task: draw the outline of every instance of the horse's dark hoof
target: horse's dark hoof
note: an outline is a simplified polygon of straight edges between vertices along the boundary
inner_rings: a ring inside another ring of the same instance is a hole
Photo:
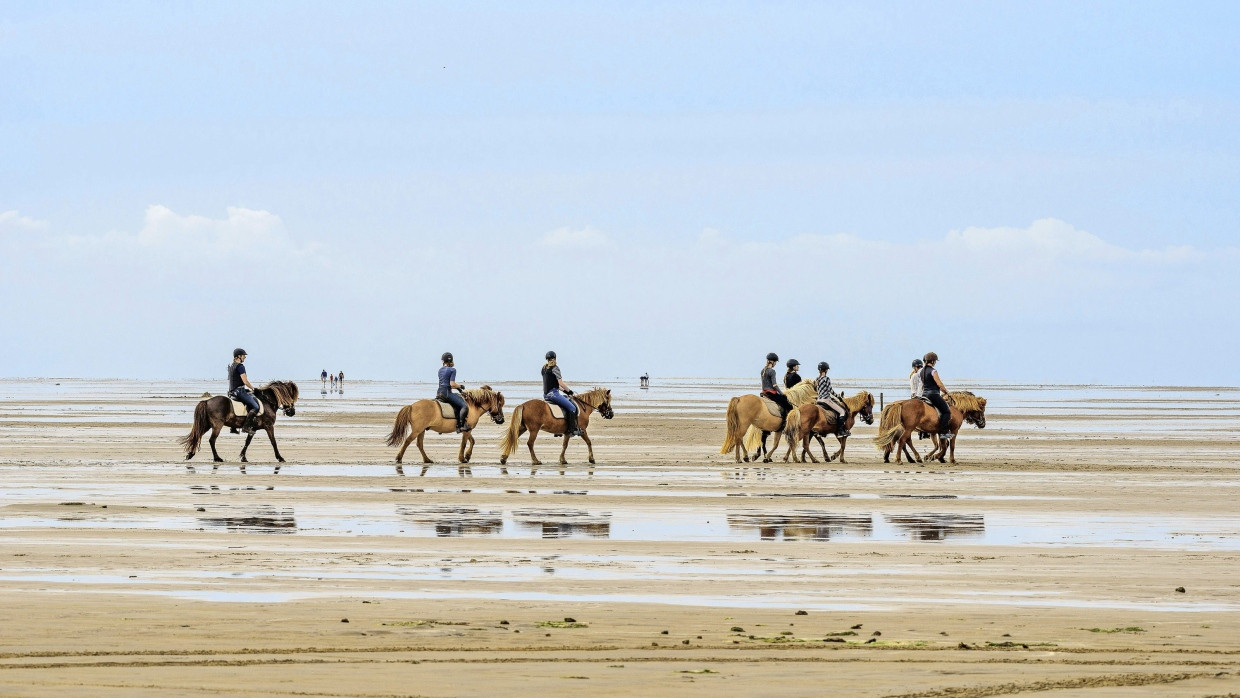
[[[191,453],[191,454],[186,455],[185,460],[187,461],[192,460],[195,454]]]
[[[214,457],[213,462],[218,463],[226,462],[221,458],[215,458]]]
[[[591,464],[596,464],[596,463],[595,459],[591,458],[589,460],[590,465]]]
[[[241,463],[248,463],[248,461],[246,458],[242,457],[240,460]]]
[[[284,460],[286,459],[281,458],[278,458],[278,462],[281,463],[287,462]]]

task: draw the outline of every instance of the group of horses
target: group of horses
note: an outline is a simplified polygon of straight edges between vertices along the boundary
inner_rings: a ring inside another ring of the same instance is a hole
[[[737,463],[754,460],[772,461],[772,451],[767,449],[766,440],[770,434],[776,433],[775,448],[783,439],[788,443],[783,461],[804,462],[805,457],[817,462],[810,448],[810,440],[815,437],[822,449],[824,462],[837,460],[843,464],[847,438],[838,429],[838,415],[818,404],[816,388],[812,380],[805,380],[785,391],[793,410],[783,417],[775,403],[758,395],[749,394],[732,398],[727,409],[727,431],[720,454],[734,453]],[[986,400],[967,391],[956,391],[945,396],[950,408],[949,439],[938,438],[939,412],[924,400],[912,398],[891,403],[883,408],[875,444],[884,455],[884,462],[890,462],[891,452],[896,451],[896,463],[901,463],[905,454],[910,461],[923,462],[923,458],[910,441],[916,433],[928,434],[933,444],[924,460],[956,463],[954,454],[957,434],[966,422],[984,429]],[[865,390],[843,399],[848,409],[843,431],[851,430],[858,416],[867,424],[873,424],[874,396]],[[828,454],[823,436],[836,435],[840,448],[833,454]]]
[[[783,460],[818,462],[811,450],[811,439],[817,439],[825,462],[844,461],[847,436],[838,435],[837,415],[817,404],[814,383],[808,379],[786,391],[793,408],[784,418],[769,400],[752,394],[731,398],[726,413],[727,433],[720,453],[734,452],[737,463],[755,461],[772,462],[772,453],[765,444],[769,434],[776,434],[775,449],[783,439],[788,444]],[[898,464],[906,454],[911,462],[924,460],[910,440],[916,433],[930,434],[934,444],[924,459],[955,462],[955,437],[966,422],[984,429],[986,400],[964,390],[945,395],[951,407],[950,440],[940,440],[937,435],[939,416],[935,408],[922,400],[910,399],[891,403],[882,410],[878,436],[873,440],[887,463],[893,450]],[[549,403],[535,398],[515,407],[502,439],[500,465],[505,465],[525,432],[532,465],[542,465],[533,448],[540,431],[564,437],[558,463],[564,466],[570,437],[566,435],[566,420],[553,415]],[[386,442],[389,447],[400,446],[395,460],[399,467],[409,446],[415,441],[425,465],[433,463],[422,445],[427,431],[447,433],[457,431],[456,417],[445,414],[438,400],[423,399],[401,408]],[[190,434],[180,439],[189,461],[198,453],[203,437],[210,431],[209,443],[215,463],[223,462],[216,448],[216,440],[225,427],[235,433],[247,420],[226,396],[214,396],[197,403]],[[285,462],[279,451],[273,429],[278,411],[292,418],[300,392],[292,381],[273,381],[256,390],[254,394],[264,408],[256,421],[256,428],[247,435],[240,456],[241,463],[257,430],[266,431],[278,462]],[[461,392],[468,409],[457,459],[464,465],[471,460],[475,440],[471,431],[486,414],[498,425],[505,425],[503,394],[486,386]],[[596,463],[588,431],[591,415],[597,411],[605,420],[613,417],[610,389],[599,387],[570,397],[578,408],[578,423],[591,465]],[[843,400],[849,410],[843,428],[850,430],[858,417],[872,425],[875,400],[872,394],[863,390]],[[823,437],[835,434],[840,448],[830,455]]]

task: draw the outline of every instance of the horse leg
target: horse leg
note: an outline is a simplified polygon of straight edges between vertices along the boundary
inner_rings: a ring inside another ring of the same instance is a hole
[[[952,438],[949,444],[950,459],[949,459],[951,464],[956,464],[956,460],[954,456],[954,451],[958,434],[958,430],[952,434]]]
[[[801,458],[804,463],[807,457],[811,462],[816,463],[818,462],[816,458],[809,448],[810,441],[813,435],[812,432],[812,427],[807,426],[806,431],[802,438],[800,445],[801,449]]]
[[[416,444],[423,458],[423,464],[430,464],[434,461],[429,457],[424,449],[424,440],[426,431],[424,430],[419,432],[416,440]]]
[[[759,453],[762,457],[762,462],[767,463],[773,462],[772,461],[771,455],[766,443],[770,432],[763,430],[761,436],[761,444],[759,448]]]
[[[280,455],[274,434],[274,424],[267,427],[266,431],[273,449],[273,451],[279,463],[284,463],[285,459]],[[276,471],[280,470],[277,465]]]
[[[588,435],[584,431],[581,436],[582,440],[587,444],[588,452],[588,462],[591,464],[595,464],[595,460],[592,449],[592,442]]]
[[[404,455],[407,449],[415,439],[415,435],[411,433],[406,439],[398,453],[395,460],[398,466],[402,463]]]
[[[822,435],[815,433],[813,436],[816,438],[822,450],[825,463],[830,463],[832,459],[827,450],[825,446],[825,441]]]
[[[467,451],[466,451],[464,460],[467,464],[471,460],[472,456],[472,452],[476,441],[472,434],[472,431],[466,433],[469,442]]]
[[[240,454],[240,463],[247,463],[248,461],[246,455],[247,450],[254,436],[254,432],[250,432],[247,436]]]
[[[541,465],[541,462],[537,458],[535,454],[534,445],[538,431],[535,429],[530,429],[530,436],[527,442],[527,445],[530,452],[532,465],[535,466]]]
[[[895,464],[902,464],[903,449],[909,440],[910,430],[906,429],[897,442],[895,447],[896,457]]]
[[[571,437],[566,432],[563,438],[562,448],[561,453],[559,459],[559,464],[564,465],[568,464],[566,457],[566,451]]]
[[[844,452],[846,447],[846,443],[847,437],[836,437],[840,445],[839,449],[833,457],[834,459],[838,459],[839,463],[847,463],[844,459]]]
[[[222,425],[218,426],[213,424],[211,436],[209,438],[209,442],[213,456],[213,462],[217,463],[224,462],[222,458],[219,455],[216,446],[216,441],[222,429]]]
[[[465,456],[465,452],[468,436],[468,432],[464,432],[462,436],[458,452],[458,462],[463,464],[467,462],[467,458]]]

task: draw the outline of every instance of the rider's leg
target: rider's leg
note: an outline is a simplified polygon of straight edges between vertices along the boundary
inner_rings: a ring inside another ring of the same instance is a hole
[[[950,438],[950,407],[940,393],[934,392],[930,392],[925,395],[939,412],[939,420],[938,431],[941,438]]]
[[[466,420],[468,413],[468,408],[466,402],[460,395],[450,392],[443,398],[453,406],[454,411],[457,424],[457,433],[461,433],[471,430],[466,424]]]
[[[237,390],[237,399],[245,404],[247,408],[247,417],[242,429],[245,433],[251,434],[255,431],[257,424],[257,417],[259,410],[259,404],[257,399],[252,393],[247,390]]]
[[[577,408],[573,401],[566,396],[559,390],[553,390],[545,395],[546,400],[558,406],[563,410],[566,423],[566,431],[565,436],[576,436],[580,435],[577,419]]]
[[[851,432],[846,427],[848,412],[847,406],[836,400],[832,400],[827,403],[836,414],[836,435],[843,437],[851,436]]]

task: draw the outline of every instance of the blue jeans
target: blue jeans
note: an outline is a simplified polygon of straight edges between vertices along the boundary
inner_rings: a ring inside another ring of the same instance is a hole
[[[459,421],[463,420],[467,414],[467,405],[464,399],[457,394],[450,392],[445,394],[443,393],[437,395],[437,398],[447,402],[452,405]]]
[[[545,393],[544,399],[560,407],[566,411],[574,414],[578,413],[578,409],[573,401],[566,396],[558,389]]]
[[[229,393],[230,397],[243,403],[250,409],[256,412],[260,409],[258,401],[254,395],[247,388],[238,388]]]

